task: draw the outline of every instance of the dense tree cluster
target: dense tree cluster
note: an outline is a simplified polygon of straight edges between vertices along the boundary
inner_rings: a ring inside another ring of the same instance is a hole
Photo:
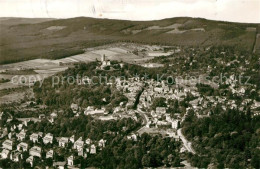
[[[260,122],[259,124],[260,118],[259,116],[252,116],[250,109],[246,113],[235,110],[226,110],[228,111],[213,114],[209,117],[198,119],[193,112],[190,112],[182,125],[183,127],[183,131],[187,138],[193,141],[193,146],[198,154],[189,157],[190,161],[193,166],[202,167],[206,167],[210,164],[213,164],[219,168],[249,168],[247,167],[260,168],[260,163],[259,159],[260,151],[258,147],[260,146]]]

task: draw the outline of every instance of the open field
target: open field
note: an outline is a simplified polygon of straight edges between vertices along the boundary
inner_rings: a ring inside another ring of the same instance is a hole
[[[256,32],[250,30],[255,30],[258,24],[248,24],[234,23],[206,20],[206,19],[182,17],[153,21],[136,21],[116,20],[88,18],[80,17],[81,18],[63,19],[35,19],[13,18],[2,18],[0,24],[1,28],[0,35],[0,64],[4,64],[42,58],[43,59],[60,59],[71,56],[84,53],[83,49],[109,44],[116,42],[132,42],[152,44],[161,44],[173,46],[175,45],[188,46],[197,46],[226,45],[237,46],[248,50],[252,50],[254,44]]]
[[[33,93],[32,89],[28,88],[24,88],[20,89],[21,88],[15,88],[17,89],[13,89],[8,93],[9,92],[5,93],[2,93],[5,91],[0,91],[0,103],[3,104],[7,104],[15,102],[19,102],[23,100],[25,99],[23,98],[29,98],[27,99],[33,98]]]
[[[17,98],[21,98],[21,95],[26,93],[21,91],[17,92],[18,91],[12,92],[15,94],[6,93],[6,91],[16,90],[22,86],[26,86],[33,85],[34,80],[39,81],[43,79],[51,76],[55,74],[63,71],[70,67],[75,63],[83,62],[86,63],[102,59],[101,56],[105,55],[107,59],[112,60],[116,60],[131,63],[141,64],[155,57],[159,56],[168,55],[174,52],[172,51],[164,52],[161,46],[155,45],[143,45],[131,43],[116,43],[90,48],[84,49],[84,53],[60,59],[53,60],[51,59],[36,59],[14,63],[8,64],[0,65],[0,78],[7,79],[11,80],[8,82],[0,83],[0,92],[2,92],[0,99],[10,101],[15,95]],[[133,51],[142,51],[136,53]],[[18,80],[19,84],[15,84]]]

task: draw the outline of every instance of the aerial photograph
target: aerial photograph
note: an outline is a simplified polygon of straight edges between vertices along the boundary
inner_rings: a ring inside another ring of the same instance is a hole
[[[0,0],[0,169],[158,169],[260,169],[260,0]]]

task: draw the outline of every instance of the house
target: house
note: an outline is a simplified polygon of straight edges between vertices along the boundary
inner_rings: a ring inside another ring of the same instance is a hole
[[[22,142],[17,145],[17,148],[18,152],[20,150],[24,151],[23,152],[28,150],[28,144],[26,143]]]
[[[68,166],[73,166],[74,164],[74,156],[72,155],[67,158],[67,162]]]
[[[0,138],[1,138],[5,137],[8,133],[7,127],[6,126],[3,130],[1,127],[0,132]]]
[[[34,133],[30,135],[30,141],[32,141],[34,143],[38,142],[39,135],[36,133]]]
[[[91,139],[87,138],[89,139],[86,139],[85,143],[89,145],[90,143],[91,145]]]
[[[166,112],[166,108],[164,107],[156,107],[156,114],[165,114]]]
[[[2,160],[3,159],[9,158],[8,157],[8,156],[10,152],[9,150],[5,149],[3,149],[0,155]]]
[[[46,154],[46,159],[49,158],[53,158],[53,154],[54,154],[53,150],[49,150]]]
[[[18,127],[19,132],[21,129],[22,131],[23,125],[23,124],[19,124]]]
[[[68,142],[69,139],[66,137],[62,137],[61,139],[60,137],[59,144],[60,147],[65,147]]]
[[[25,131],[23,130],[18,134],[16,135],[17,139],[17,140],[22,141],[25,139],[26,135]]]
[[[2,144],[3,148],[8,150],[12,150],[13,148],[13,141],[6,139],[8,140],[5,140]]]
[[[30,155],[32,156],[36,156],[40,158],[41,158],[41,148],[37,146],[35,146],[31,148],[29,152]]]
[[[48,120],[52,123],[54,123],[54,121],[57,117],[57,114],[53,112],[53,113],[50,114],[50,119]]]
[[[82,150],[78,150],[78,156],[87,157],[85,153],[84,155],[84,149],[80,149]]]
[[[79,106],[76,104],[72,103],[71,106],[71,110],[72,108],[73,113],[77,113],[78,109],[79,111]]]
[[[101,139],[98,144],[100,148],[101,146],[101,148],[106,146],[105,145],[106,140]]]
[[[51,145],[53,142],[53,135],[49,133],[48,134],[47,133],[43,139],[43,143],[46,144],[50,143]]]
[[[15,162],[19,162],[20,158],[22,158],[22,154],[18,151],[13,151],[12,153],[11,151],[10,159]]]
[[[73,148],[78,150],[82,150],[84,145],[84,141],[82,141],[82,137],[81,137],[74,143]]]
[[[74,143],[75,141],[75,137],[76,136],[72,135],[69,140],[70,142]]]
[[[33,162],[34,158],[35,157],[31,156],[26,159],[26,163],[30,163],[31,167],[33,167]]]
[[[40,114],[39,117],[39,119],[44,119],[46,117],[45,114]]]
[[[137,141],[137,135],[136,134],[132,134],[128,136],[127,135],[127,139],[135,141]]]
[[[64,169],[66,164],[66,161],[62,162],[53,162],[53,167],[60,169]]]
[[[90,148],[90,154],[96,154],[96,147],[93,143]]]
[[[85,109],[84,114],[87,115],[94,115],[101,116],[107,114],[109,114],[104,110],[106,109],[98,109],[91,111],[87,110],[87,112]]]
[[[8,135],[8,139],[11,139],[13,135],[13,132],[9,132]]]
[[[5,112],[0,112],[0,120],[1,120],[4,113]]]
[[[172,122],[172,128],[174,129],[178,129],[180,121],[179,120],[175,120],[173,121]]]

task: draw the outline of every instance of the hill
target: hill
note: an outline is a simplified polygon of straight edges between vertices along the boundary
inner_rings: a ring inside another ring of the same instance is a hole
[[[214,21],[198,18],[190,18],[186,17],[174,18],[152,21],[138,21],[116,20],[79,17],[80,18],[62,19],[36,19],[14,18],[4,18],[0,19],[1,32],[0,33],[0,64],[4,64],[38,58],[47,58],[56,59],[84,52],[83,49],[87,47],[91,47],[121,41],[154,44],[190,46],[199,46],[222,45],[235,46],[252,51],[259,38],[256,38],[258,24],[229,23],[231,22]]]

